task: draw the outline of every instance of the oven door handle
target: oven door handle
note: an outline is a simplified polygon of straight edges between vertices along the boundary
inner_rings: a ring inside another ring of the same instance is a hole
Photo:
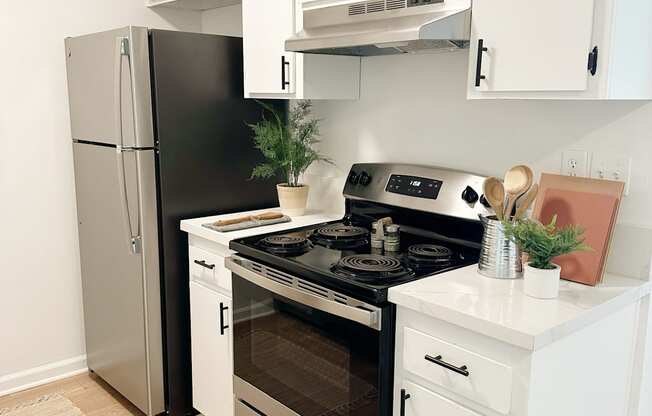
[[[376,307],[360,302],[359,308],[354,305],[349,305],[330,299],[316,295],[301,287],[298,283],[299,279],[294,277],[292,285],[280,283],[243,266],[243,262],[248,261],[236,256],[232,256],[225,259],[225,265],[234,274],[258,286],[284,297],[310,307],[359,323],[376,330],[381,330],[381,311]]]

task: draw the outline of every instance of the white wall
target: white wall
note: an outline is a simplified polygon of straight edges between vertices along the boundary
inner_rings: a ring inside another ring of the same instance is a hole
[[[132,24],[167,29],[200,30],[200,14],[194,12],[163,10],[155,12],[146,8],[143,0],[71,0],[55,2],[48,0],[3,1],[0,7],[0,136],[0,216],[1,220],[0,247],[0,394],[19,385],[84,367],[84,349],[75,201],[65,73],[64,37],[99,31]]]
[[[242,37],[242,8],[240,4],[236,4],[236,5],[220,8],[204,11],[201,16],[202,22],[202,31],[206,33],[230,36]]]

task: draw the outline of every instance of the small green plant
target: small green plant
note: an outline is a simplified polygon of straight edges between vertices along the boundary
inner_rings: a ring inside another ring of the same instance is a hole
[[[544,225],[537,221],[529,219],[521,220],[514,223],[507,221],[503,221],[506,235],[525,253],[529,256],[531,266],[540,269],[554,269],[555,267],[552,262],[555,257],[571,253],[577,251],[586,251],[592,249],[585,244],[583,238],[584,230],[578,226],[570,226],[559,228],[556,227],[557,216],[554,216],[548,225]]]
[[[296,103],[290,107],[287,121],[279,111],[263,102],[259,102],[271,116],[270,118],[265,117],[258,123],[249,125],[254,132],[255,147],[260,150],[267,160],[253,169],[251,178],[270,178],[279,173],[285,178],[287,186],[294,187],[302,186],[299,182],[300,177],[313,162],[321,161],[333,164],[331,160],[321,155],[314,147],[319,141],[319,120],[310,118],[312,104],[308,99]]]

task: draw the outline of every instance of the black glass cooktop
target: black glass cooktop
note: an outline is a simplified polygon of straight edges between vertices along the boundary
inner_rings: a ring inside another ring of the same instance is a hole
[[[343,220],[276,233],[260,235],[232,241],[230,247],[241,255],[338,291],[374,303],[386,302],[388,289],[393,286],[472,264],[478,261],[478,249],[437,238],[436,236],[400,231],[401,245],[399,251],[391,252],[371,248],[369,227],[349,220]]]

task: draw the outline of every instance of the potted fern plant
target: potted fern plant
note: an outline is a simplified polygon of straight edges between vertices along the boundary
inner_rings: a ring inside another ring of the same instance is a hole
[[[283,213],[290,216],[300,216],[304,214],[307,203],[309,187],[300,182],[301,177],[311,164],[320,161],[331,163],[333,162],[319,153],[314,147],[319,141],[319,120],[310,117],[312,108],[310,100],[297,101],[290,107],[287,119],[274,108],[260,101],[260,103],[269,115],[256,124],[249,125],[254,133],[255,147],[260,150],[266,160],[254,168],[252,172],[252,178],[270,178],[280,174],[284,178],[284,182],[277,185],[279,203]]]
[[[543,299],[550,299],[558,297],[561,268],[553,262],[554,258],[563,255],[578,251],[590,250],[582,238],[584,230],[577,226],[570,226],[559,228],[555,225],[558,217],[554,216],[548,226],[531,219],[520,220],[513,223],[506,221],[504,223],[506,235],[515,242],[522,252],[527,254],[530,262],[524,266],[524,292],[530,296]]]

